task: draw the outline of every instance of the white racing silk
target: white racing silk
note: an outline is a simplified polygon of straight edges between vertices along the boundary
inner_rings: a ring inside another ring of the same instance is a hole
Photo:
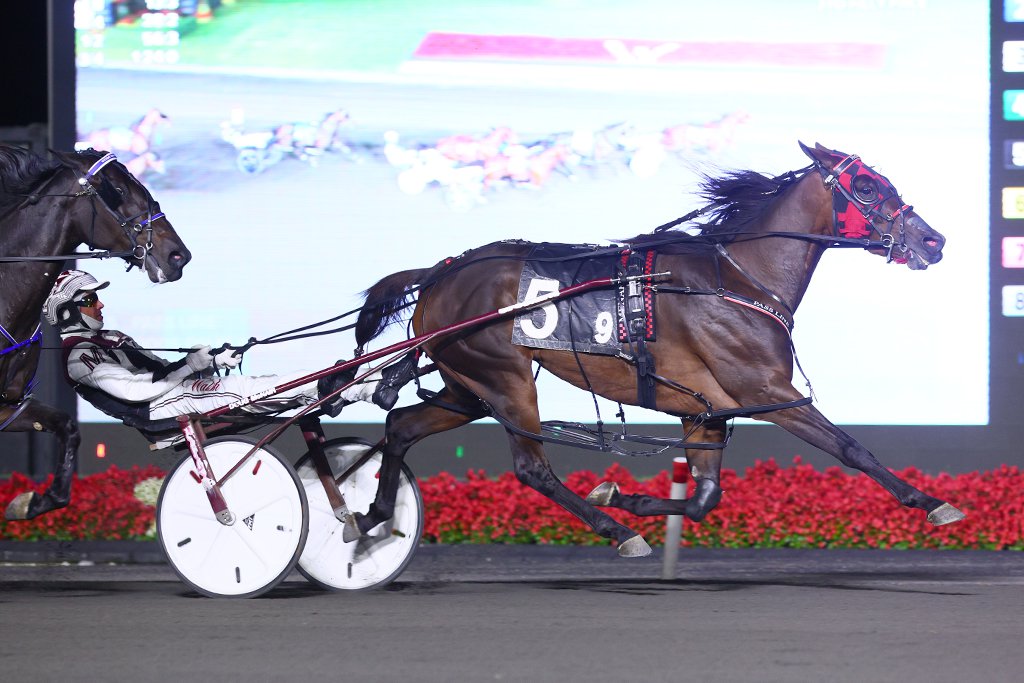
[[[246,376],[240,374],[217,376],[210,365],[198,372],[183,359],[175,362],[168,361],[142,348],[130,337],[116,330],[91,331],[85,328],[73,328],[62,333],[66,377],[72,385],[83,385],[97,390],[130,407],[132,412],[144,418],[155,420],[191,413],[203,413],[273,388],[308,373],[298,372],[287,375]],[[315,381],[285,392],[264,398],[241,409],[256,414],[297,408],[314,402],[318,397]],[[367,385],[357,385],[343,392],[343,398],[353,400],[366,400]]]

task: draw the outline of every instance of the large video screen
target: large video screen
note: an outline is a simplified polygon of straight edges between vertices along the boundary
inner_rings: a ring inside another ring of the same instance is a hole
[[[703,205],[695,193],[700,174],[742,168],[777,175],[809,164],[797,141],[854,153],[889,178],[918,213],[948,239],[943,262],[918,272],[859,250],[827,251],[795,316],[794,344],[823,414],[842,424],[985,425],[989,419],[989,3],[982,0],[823,0],[692,2],[673,0],[247,0],[198,2],[183,0],[81,0],[76,3],[77,126],[80,145],[114,150],[151,190],[194,255],[180,282],[156,286],[118,261],[80,264],[113,284],[104,292],[106,322],[155,350],[263,339],[358,308],[363,290],[391,272],[430,265],[486,243],[505,239],[602,244],[645,232]],[[354,335],[345,332],[252,348],[242,367],[251,375],[316,370],[353,355]],[[543,418],[594,422],[591,397],[542,372],[539,378]],[[361,403],[345,409],[339,421],[376,423],[385,413]],[[630,422],[669,422],[667,415],[626,407]],[[84,403],[78,416],[86,422],[109,419]],[[613,421],[617,406],[601,403],[602,419]],[[379,344],[405,338],[399,324]]]

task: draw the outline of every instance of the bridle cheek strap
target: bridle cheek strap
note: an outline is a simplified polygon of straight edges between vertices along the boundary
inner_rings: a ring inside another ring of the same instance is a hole
[[[153,223],[157,220],[164,217],[165,213],[161,212],[157,212],[140,221],[129,229],[128,224],[142,216],[142,214],[131,219],[127,219],[122,223],[122,227],[133,244],[133,258],[137,258],[140,264],[129,263],[127,270],[137,265],[141,270],[150,251],[153,247]],[[143,231],[144,229],[147,234],[146,240],[144,244],[138,243],[138,237]]]

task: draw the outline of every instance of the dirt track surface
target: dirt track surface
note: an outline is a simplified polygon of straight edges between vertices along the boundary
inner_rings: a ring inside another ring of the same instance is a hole
[[[212,600],[194,595],[164,564],[7,564],[0,567],[0,656],[7,679],[155,681],[214,675],[224,680],[294,680],[314,676],[372,681],[528,680],[533,681],[930,681],[1017,681],[1024,662],[1018,643],[1024,631],[1024,554],[977,552],[682,550],[676,580],[661,581],[661,551],[646,560],[621,560],[610,549],[497,546],[424,546],[397,583],[376,592],[328,594],[310,586],[297,574],[260,599]]]

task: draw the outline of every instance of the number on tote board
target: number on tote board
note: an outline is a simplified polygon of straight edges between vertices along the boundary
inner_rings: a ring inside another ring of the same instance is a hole
[[[1004,237],[1002,245],[1002,266],[1008,268],[1024,268],[1024,237]]]

